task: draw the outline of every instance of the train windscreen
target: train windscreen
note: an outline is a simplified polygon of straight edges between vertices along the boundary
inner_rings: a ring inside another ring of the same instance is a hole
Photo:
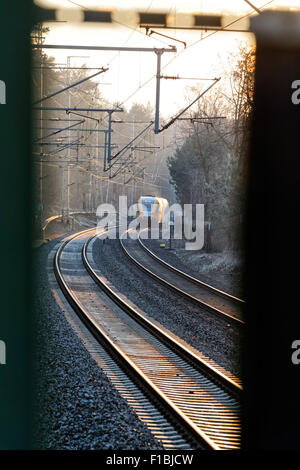
[[[151,215],[155,201],[146,200],[142,200],[141,202],[142,204],[143,212],[147,212],[147,215]]]

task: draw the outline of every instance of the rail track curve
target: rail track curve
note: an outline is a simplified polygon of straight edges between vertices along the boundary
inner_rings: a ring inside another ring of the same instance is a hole
[[[149,394],[157,405],[183,433],[192,442],[192,446],[207,449],[238,449],[240,445],[240,401],[242,390],[241,384],[214,367],[209,362],[205,362],[177,342],[154,322],[151,321],[124,299],[93,264],[90,246],[95,238],[94,230],[87,230],[67,238],[58,249],[54,261],[55,274],[61,288],[72,307],[97,339],[109,353],[136,382],[143,389]],[[103,304],[103,290],[118,307],[116,310]]]

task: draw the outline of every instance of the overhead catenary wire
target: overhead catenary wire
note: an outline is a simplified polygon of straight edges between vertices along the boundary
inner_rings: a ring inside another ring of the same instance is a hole
[[[191,48],[208,38],[220,32],[220,30],[216,30],[208,34],[200,39],[189,45],[185,48],[180,51],[161,68],[161,72],[168,67],[172,63],[181,55]],[[141,84],[128,96],[120,103],[117,104],[120,106],[122,106],[138,92],[142,88],[147,85],[150,81],[156,78],[156,74],[151,75],[146,81]],[[252,15],[255,11],[254,9],[253,11],[240,17],[225,25],[224,29]],[[259,7],[261,11],[275,1],[271,0]]]
[[[69,85],[60,90],[58,90],[45,97],[43,97],[38,100],[33,103],[36,104],[37,104],[53,97],[68,90],[81,84],[99,75],[107,71],[109,69],[103,67],[101,70],[91,75]]]
[[[177,58],[180,53],[170,61],[166,64],[164,68],[168,66],[169,64],[170,63]],[[188,46],[189,47],[191,47],[200,41],[196,41],[196,42]],[[212,35],[210,34],[201,39],[201,40],[205,39],[210,36]],[[86,8],[74,2],[71,2],[83,8]],[[121,103],[123,104],[130,98],[128,98]],[[217,34],[215,33],[219,31],[217,31],[211,34]],[[132,31],[131,35],[135,32],[133,31]],[[140,89],[143,85],[142,85],[138,88]],[[271,3],[273,2],[268,2],[268,4]],[[230,25],[226,25],[227,27]],[[247,15],[246,15],[244,16],[249,16]]]
[[[169,65],[173,62],[185,51],[199,43],[217,33],[221,31],[219,29],[208,34],[200,39],[189,45],[181,51],[180,51],[168,62],[163,66],[161,70],[163,70]],[[120,107],[124,104],[142,88],[157,76],[154,74],[142,84],[140,84],[138,88],[120,103],[119,104]],[[252,15],[255,11],[255,8],[253,11],[240,17],[225,25],[223,29],[225,29],[242,20]],[[68,2],[78,6],[86,10],[89,10],[89,8],[83,5],[78,3],[71,0],[67,0]],[[259,7],[260,11],[264,9],[269,5],[275,1],[271,0]],[[150,37],[145,34],[145,36]],[[150,9],[151,3],[149,7]]]
[[[182,110],[166,124],[160,129],[159,128],[159,132],[160,132],[166,129],[171,125],[183,114],[195,103],[207,92],[221,79],[219,78],[215,78],[213,83],[196,97],[192,102]]]

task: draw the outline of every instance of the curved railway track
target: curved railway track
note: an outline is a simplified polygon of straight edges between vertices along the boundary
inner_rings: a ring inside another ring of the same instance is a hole
[[[165,285],[169,288],[205,310],[218,316],[235,325],[244,326],[243,313],[243,309],[244,301],[227,293],[208,285],[176,268],[167,263],[149,250],[141,240],[139,233],[136,240],[128,237],[128,230],[121,235],[119,240],[123,250],[127,257],[141,269],[160,283]]]
[[[112,286],[93,262],[91,246],[95,240],[94,230],[88,230],[74,235],[65,240],[57,251],[54,261],[55,274],[64,293],[72,307],[97,339],[105,348],[111,356],[150,399],[171,424],[173,430],[167,434],[172,441],[172,435],[179,448],[189,443],[191,448],[216,449],[238,449],[240,445],[240,397],[242,388],[240,383],[232,377],[228,377],[221,368],[216,367],[213,363],[202,359],[190,349],[184,346],[163,328],[145,316]],[[114,307],[103,300],[103,290],[114,303]],[[182,436],[181,442],[178,436]]]
[[[138,241],[142,248],[153,258],[158,262],[172,271],[178,274],[194,283],[198,286],[200,286],[216,294],[241,306],[245,304],[244,300],[239,298],[219,289],[204,282],[175,267],[168,263],[163,259],[158,256],[144,244],[139,233],[138,237]]]

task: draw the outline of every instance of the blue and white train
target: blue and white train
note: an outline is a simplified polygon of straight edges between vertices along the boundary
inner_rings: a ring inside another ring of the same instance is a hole
[[[138,215],[149,218],[157,218],[161,223],[164,212],[168,207],[168,201],[163,198],[155,196],[141,196],[138,201]]]

